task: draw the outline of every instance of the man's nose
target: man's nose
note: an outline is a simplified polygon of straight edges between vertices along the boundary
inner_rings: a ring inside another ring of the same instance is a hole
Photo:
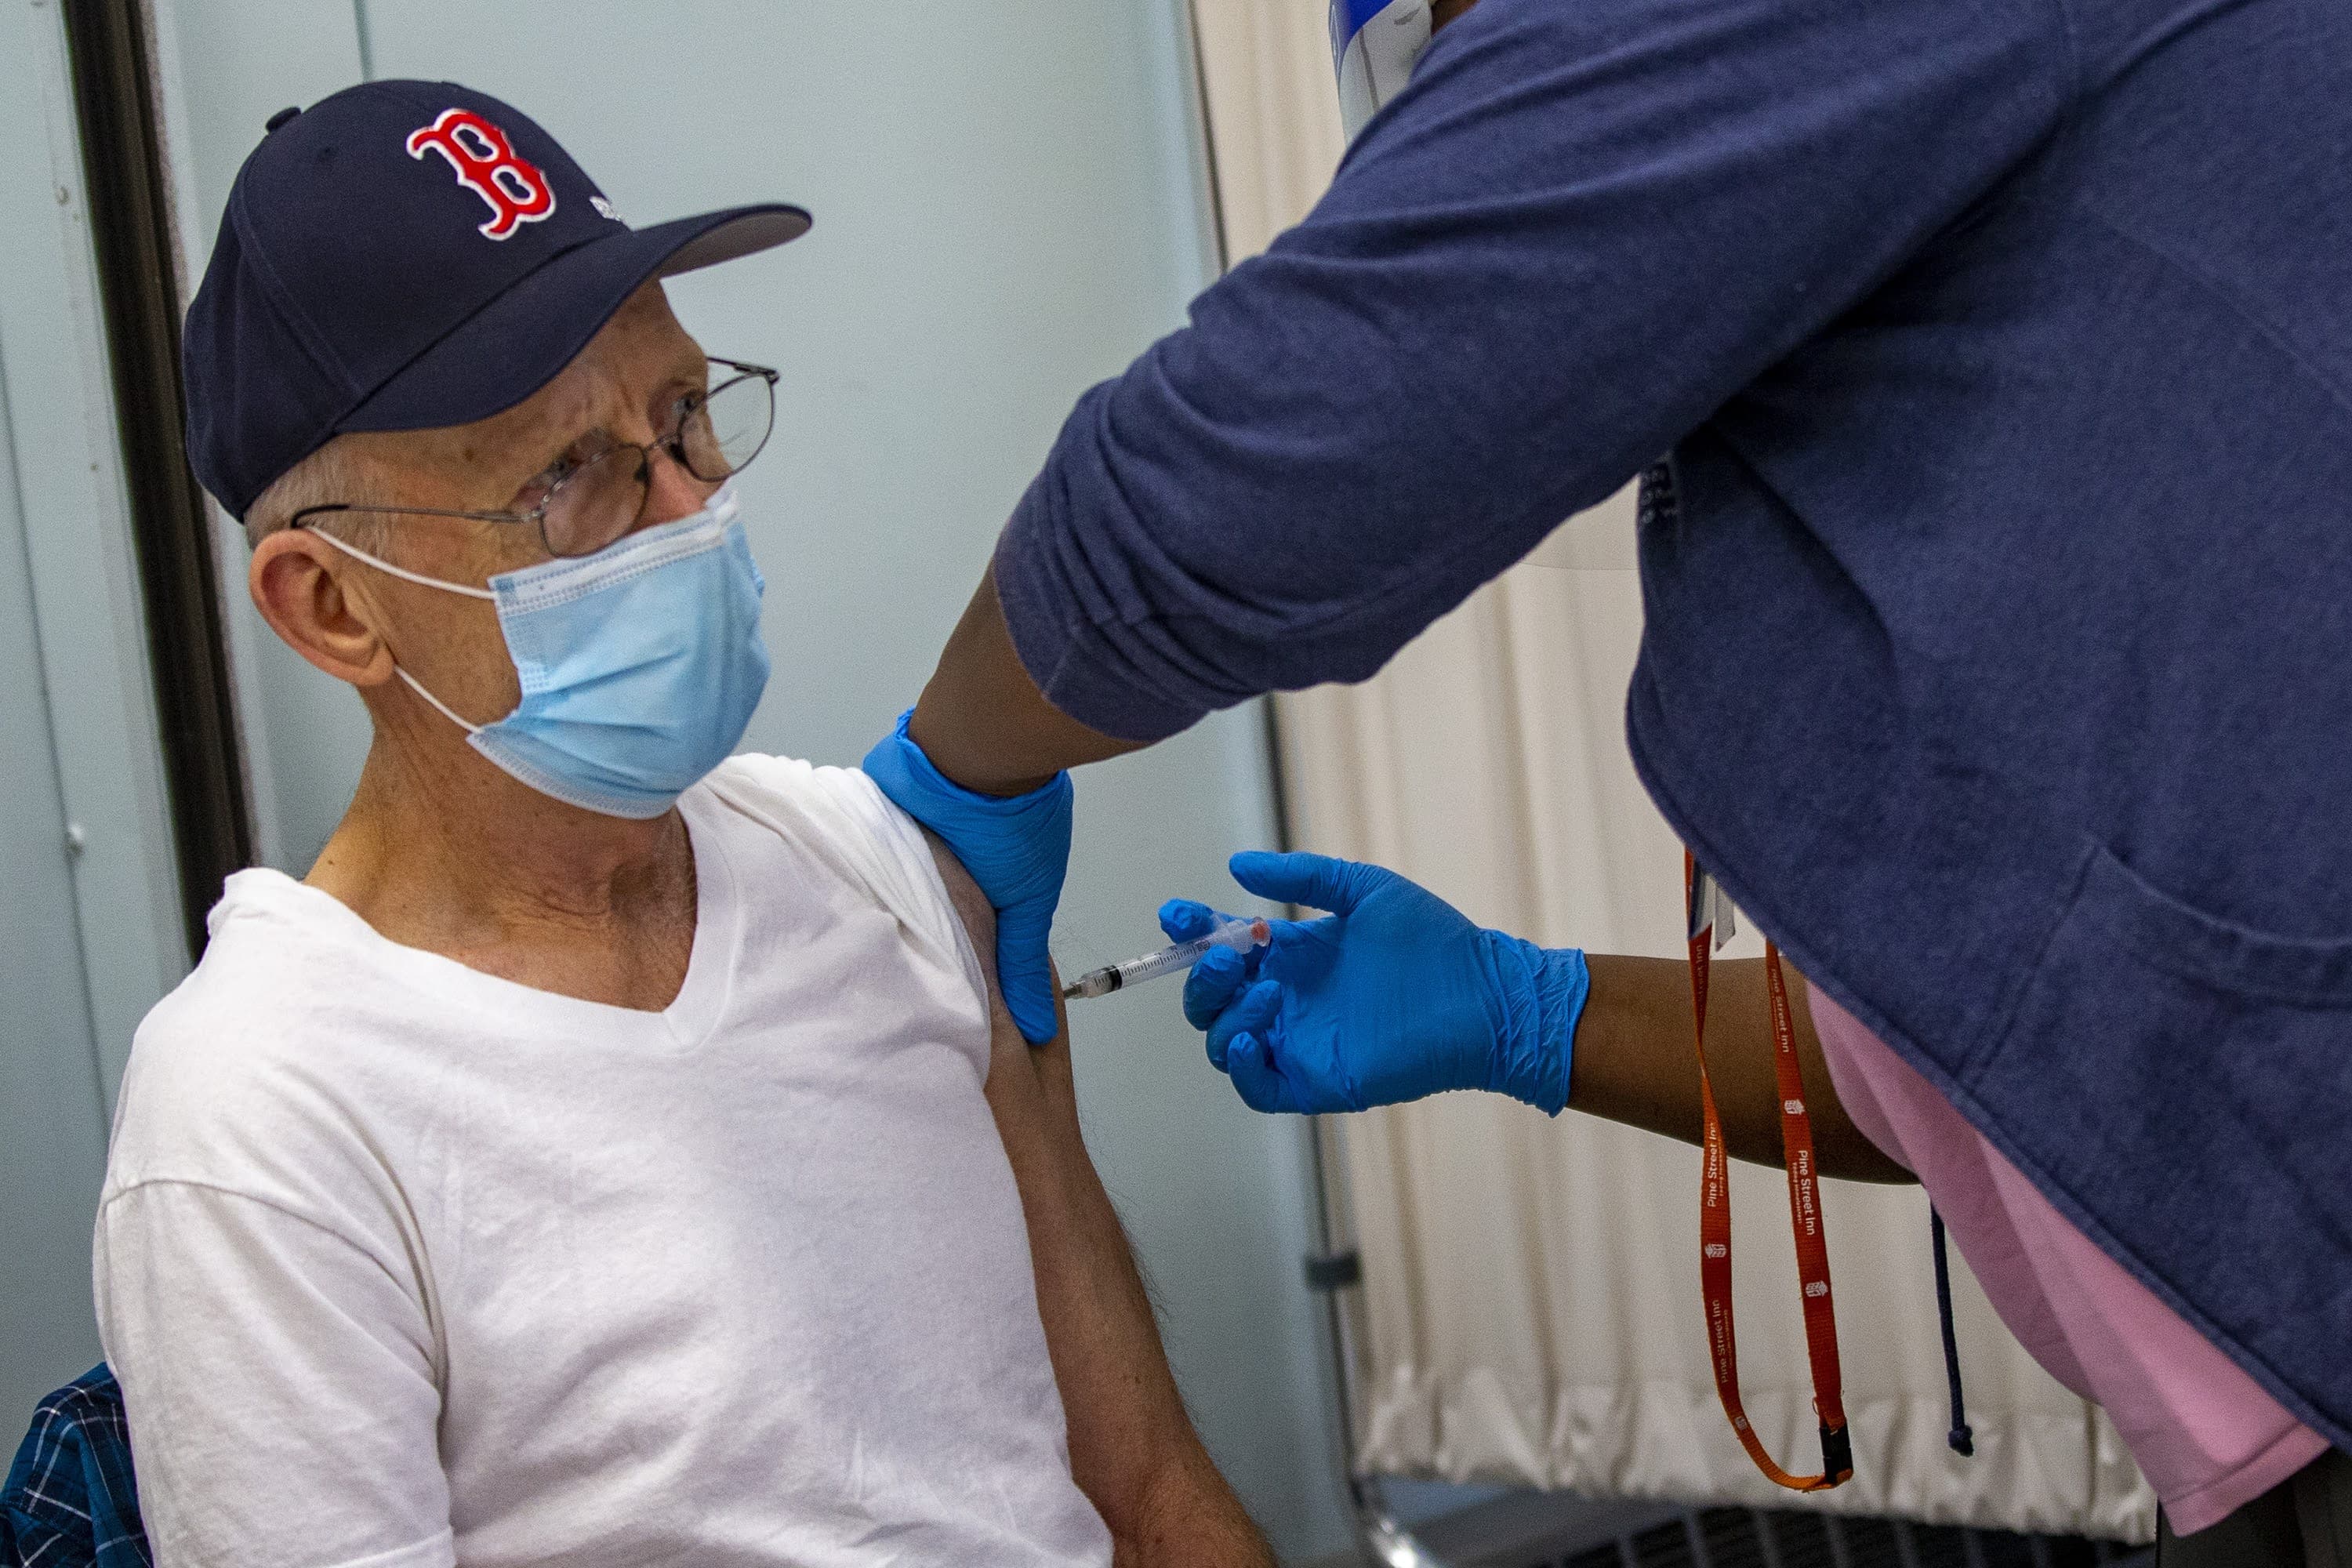
[[[646,497],[637,527],[644,528],[673,521],[702,510],[718,487],[718,482],[703,480],[693,474],[668,447],[663,447],[647,453]]]

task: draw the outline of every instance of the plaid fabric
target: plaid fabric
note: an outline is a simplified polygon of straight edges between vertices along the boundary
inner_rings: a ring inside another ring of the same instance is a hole
[[[103,1363],[41,1400],[0,1493],[0,1568],[152,1568],[137,1502],[128,1426],[119,1387],[108,1366]]]

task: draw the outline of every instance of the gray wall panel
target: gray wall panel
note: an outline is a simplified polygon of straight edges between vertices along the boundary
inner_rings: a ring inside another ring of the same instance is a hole
[[[90,1297],[90,1226],[104,1162],[105,1123],[98,1063],[75,916],[67,827],[38,645],[5,385],[0,385],[0,1438],[12,1443],[35,1398],[90,1366],[99,1355]],[[80,700],[68,678],[58,700]]]
[[[85,1370],[100,1353],[89,1302],[89,1238],[103,1164],[107,1104],[138,1019],[179,976],[185,963],[135,563],[131,549],[59,8],[37,0],[0,14],[0,1439],[12,1447],[33,1397]]]

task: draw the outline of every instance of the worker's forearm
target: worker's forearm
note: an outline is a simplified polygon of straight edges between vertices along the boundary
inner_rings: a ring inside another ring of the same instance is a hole
[[[908,733],[938,769],[956,783],[979,793],[1010,796],[1038,787],[1066,768],[1139,749],[1138,744],[1104,735],[1058,711],[1046,700],[1021,662],[1005,623],[992,572],[983,580],[952,634],[915,710]]]
[[[1573,1044],[1570,1108],[1696,1143],[1702,1135],[1698,1074],[1691,1031],[1692,1003],[1687,965],[1680,960],[1590,955],[1591,989]],[[1760,960],[1718,962],[1712,966],[1707,1037],[1709,1071],[1729,1153],[1736,1158],[1778,1166],[1783,1160],[1765,963]],[[1854,1125],[1836,1096],[1812,1026],[1802,976],[1787,969],[1790,1005],[1819,1168],[1826,1177],[1906,1184],[1916,1178],[1880,1152]]]

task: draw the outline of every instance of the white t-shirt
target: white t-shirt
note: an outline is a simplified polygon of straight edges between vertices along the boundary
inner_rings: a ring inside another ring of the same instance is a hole
[[[682,800],[698,877],[698,922],[683,990],[659,1015],[539,992],[384,940],[337,900],[265,869],[230,879],[204,961],[139,1030],[121,1099],[95,1242],[101,1338],[125,1393],[144,1515],[162,1565],[492,1564],[1107,1565],[1108,1531],[1072,1479],[1018,1194],[982,1091],[990,1045],[982,978],[920,834],[858,773],[749,755],[732,760]]]

